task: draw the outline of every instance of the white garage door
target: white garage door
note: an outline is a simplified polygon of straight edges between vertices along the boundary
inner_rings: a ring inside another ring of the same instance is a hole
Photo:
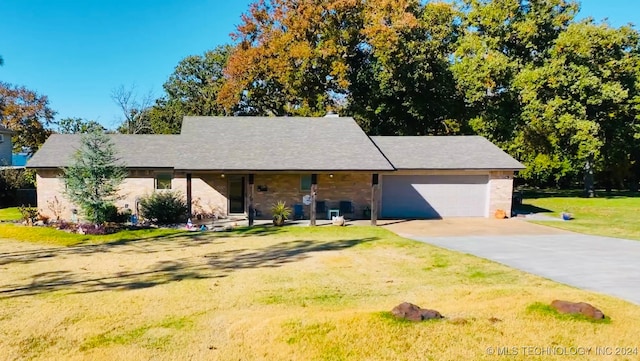
[[[488,175],[433,175],[429,176],[411,175],[384,175],[382,181],[382,217],[389,218],[432,218],[455,217],[486,217],[488,210]]]

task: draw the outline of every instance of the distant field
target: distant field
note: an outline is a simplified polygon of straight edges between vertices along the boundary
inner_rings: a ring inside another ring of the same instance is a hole
[[[640,193],[622,192],[615,192],[608,197],[604,191],[597,192],[597,198],[586,198],[580,197],[581,191],[536,191],[524,191],[523,205],[519,210],[535,212],[547,212],[551,215],[558,216],[563,212],[570,212],[575,219],[565,222],[538,222],[545,225],[582,233],[640,240]]]

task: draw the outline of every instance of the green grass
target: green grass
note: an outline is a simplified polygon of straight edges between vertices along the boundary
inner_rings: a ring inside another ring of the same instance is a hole
[[[567,191],[565,192],[524,192],[523,211],[546,212],[550,215],[559,217],[560,213],[565,212],[571,213],[574,219],[563,222],[538,222],[545,225],[581,233],[640,240],[640,222],[637,222],[640,212],[640,194],[625,192],[614,193],[609,197],[603,192],[598,192],[598,198],[581,198],[578,191]]]
[[[1,238],[58,246],[74,246],[82,244],[90,244],[120,242],[133,241],[143,239],[172,236],[183,234],[184,231],[172,229],[152,229],[128,230],[106,235],[85,235],[77,234],[55,229],[50,227],[29,227],[18,224],[0,224],[0,230]]]
[[[18,221],[22,219],[22,217],[18,207],[12,207],[8,208],[4,208],[0,209],[0,221]]]
[[[124,345],[128,345],[138,343],[149,330],[156,329],[161,329],[184,330],[193,325],[193,321],[187,317],[179,317],[171,316],[158,323],[142,326],[128,330],[112,331],[100,334],[89,339],[79,349],[86,350],[94,348],[103,347],[113,344]],[[145,340],[143,347],[156,348],[162,348],[163,344],[167,344],[170,338],[164,337],[151,337]]]

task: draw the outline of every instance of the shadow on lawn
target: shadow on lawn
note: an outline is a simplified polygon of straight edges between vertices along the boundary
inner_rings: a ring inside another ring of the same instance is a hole
[[[309,257],[315,252],[343,250],[362,243],[374,241],[377,237],[360,239],[351,239],[322,242],[307,240],[299,240],[270,245],[260,249],[237,249],[206,253],[205,250],[188,257],[159,262],[140,270],[126,270],[108,273],[95,273],[82,268],[75,270],[53,270],[32,275],[30,283],[0,284],[0,299],[13,298],[32,295],[38,295],[58,291],[71,294],[79,294],[115,290],[126,291],[153,287],[189,279],[212,279],[223,278],[236,271],[244,269],[267,268],[279,267],[285,264],[300,261]],[[114,249],[115,245],[101,245],[51,249],[22,254],[18,263],[26,263],[44,261],[52,257],[91,257],[101,247],[100,252],[108,252]],[[198,240],[196,236],[169,241],[164,245],[158,245],[156,240],[151,246],[161,248],[153,252],[170,251],[180,251],[185,247],[197,247],[204,243],[211,244],[219,237],[213,237],[209,240]],[[136,244],[129,244],[117,253],[146,253],[144,248]]]
[[[279,227],[242,227],[232,231],[212,232],[183,232],[174,234],[153,236],[143,238],[127,235],[120,239],[98,244],[82,244],[64,247],[48,246],[34,250],[0,253],[0,266],[15,263],[31,263],[43,259],[62,256],[77,255],[84,255],[88,256],[98,253],[120,251],[125,246],[131,247],[123,253],[155,253],[170,250],[176,247],[186,247],[220,243],[225,238],[234,238],[268,236],[280,233],[283,229]]]

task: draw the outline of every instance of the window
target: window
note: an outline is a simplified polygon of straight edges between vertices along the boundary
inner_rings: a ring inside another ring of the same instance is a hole
[[[158,190],[170,190],[172,187],[172,175],[170,174],[157,174],[155,178],[155,189]]]
[[[311,187],[311,183],[312,179],[311,175],[302,175],[300,181],[300,187],[301,191],[310,191]]]
[[[0,143],[4,142],[4,135],[2,134],[0,134]]]

